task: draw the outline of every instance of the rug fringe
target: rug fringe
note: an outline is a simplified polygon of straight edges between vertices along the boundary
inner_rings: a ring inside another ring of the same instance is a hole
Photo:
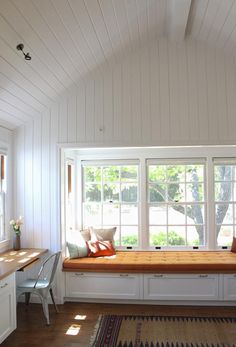
[[[93,334],[92,334],[90,338],[90,342],[89,347],[93,347],[96,339],[97,334],[100,324],[101,318],[102,320],[102,315],[99,315],[98,319],[94,328]]]

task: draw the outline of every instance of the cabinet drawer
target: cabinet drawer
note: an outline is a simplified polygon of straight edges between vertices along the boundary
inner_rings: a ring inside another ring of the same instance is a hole
[[[141,299],[142,284],[142,275],[132,274],[128,274],[94,273],[78,272],[80,273],[66,273],[66,296],[69,297],[85,298],[124,299]]]
[[[0,293],[1,293],[6,290],[7,290],[11,287],[14,287],[15,285],[15,275],[13,274],[11,275],[10,275],[0,280]]]
[[[15,275],[13,274],[5,278],[0,281],[0,323],[0,344],[16,327],[16,313],[15,290]]]
[[[223,282],[223,289],[224,297],[223,295],[224,300],[236,300],[236,274],[230,274],[228,275],[224,275]]]
[[[173,274],[155,274],[151,275],[144,275],[144,299],[151,300],[217,300],[218,298],[219,288],[218,275],[213,275],[201,274],[197,275]]]

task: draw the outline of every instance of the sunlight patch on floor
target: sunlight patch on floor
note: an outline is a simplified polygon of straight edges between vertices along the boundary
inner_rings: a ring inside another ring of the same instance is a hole
[[[68,328],[68,329],[66,333],[66,335],[78,335],[79,331],[80,331],[81,325],[73,324]]]
[[[73,318],[76,320],[84,320],[88,317],[85,315],[77,315]]]

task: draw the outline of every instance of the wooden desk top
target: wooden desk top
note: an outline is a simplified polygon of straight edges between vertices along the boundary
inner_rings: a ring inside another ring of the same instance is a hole
[[[27,266],[28,266],[32,263],[36,262],[40,257],[48,251],[47,249],[25,248],[27,249],[22,249],[18,251],[10,250],[6,252],[2,253],[0,253],[0,280],[14,272],[22,269]]]

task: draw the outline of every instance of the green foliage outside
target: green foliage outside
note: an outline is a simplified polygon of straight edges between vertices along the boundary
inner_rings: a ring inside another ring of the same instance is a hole
[[[85,166],[84,169],[84,181],[87,182],[101,182],[101,168],[96,166]]]
[[[158,234],[154,234],[150,235],[150,245],[155,246],[164,246],[168,245],[173,246],[178,246],[185,245],[185,239],[173,230],[168,232],[168,242],[167,239],[167,234],[164,232],[159,232]],[[197,239],[190,244],[193,245],[199,245],[199,240]]]
[[[199,238],[193,241],[193,244],[204,244],[204,216],[202,207],[202,203],[204,199],[204,187],[203,183],[204,171],[204,165],[153,165],[149,166],[148,178],[149,182],[148,190],[150,202],[156,204],[161,202],[171,204],[171,207],[179,213],[186,214],[188,218],[191,218],[198,234]],[[89,166],[84,167],[85,201],[90,202],[99,202],[106,201],[137,202],[138,193],[137,188],[137,180],[138,175],[137,166],[114,166],[103,167]],[[220,182],[216,184],[216,198],[220,201],[230,201],[232,189],[230,181],[234,175],[235,168],[227,165],[216,166],[215,177]],[[151,236],[150,241],[152,245],[185,245],[185,240],[174,231],[169,231],[167,241],[165,232]],[[216,212],[217,236],[228,209],[228,204],[218,204]],[[137,245],[138,241],[136,235],[122,237],[122,245]],[[183,201],[195,202],[188,205],[186,211],[180,203]],[[121,193],[119,190],[119,184],[121,184]],[[185,187],[187,190],[187,196],[185,196]]]
[[[121,245],[124,246],[137,246],[138,244],[138,239],[137,235],[129,235],[127,236],[122,236],[121,241]]]
[[[84,169],[85,195],[85,200],[88,202],[101,202],[103,196],[103,201],[110,201],[137,202],[137,177],[138,173],[137,170],[137,166],[111,166],[103,167],[89,166],[85,166]],[[121,194],[119,193],[120,185],[121,181]]]
[[[150,244],[154,246],[160,246],[171,245],[175,246],[180,245],[185,245],[185,240],[182,236],[178,235],[175,231],[170,231],[168,234],[168,241],[167,239],[167,235],[165,232],[161,232],[157,234],[154,234],[150,236]]]

